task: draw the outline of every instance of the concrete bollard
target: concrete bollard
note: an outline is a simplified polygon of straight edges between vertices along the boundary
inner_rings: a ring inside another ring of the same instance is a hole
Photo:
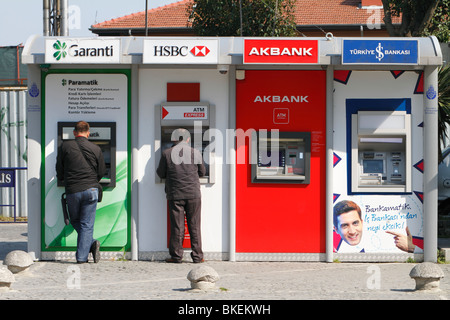
[[[440,279],[444,277],[444,273],[436,264],[429,262],[424,262],[417,265],[412,269],[410,273],[410,277],[416,281],[416,290],[427,290],[434,291],[439,290],[439,283]]]
[[[0,266],[0,291],[10,290],[9,289],[10,287],[13,282],[15,282],[15,278],[14,275],[8,268]]]
[[[3,263],[12,273],[18,273],[28,269],[33,263],[33,261],[29,254],[27,252],[19,250],[15,250],[8,253]]]
[[[215,282],[219,281],[219,276],[215,270],[208,266],[202,265],[193,269],[188,273],[187,278],[191,283],[191,288],[201,290],[209,290],[215,288]]]

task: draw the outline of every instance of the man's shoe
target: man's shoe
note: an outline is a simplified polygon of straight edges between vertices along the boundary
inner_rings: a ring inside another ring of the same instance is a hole
[[[202,258],[201,260],[197,261],[193,261],[193,263],[203,263],[206,261]]]
[[[94,263],[98,263],[100,260],[100,242],[98,240],[94,240],[94,241],[91,246],[90,251],[91,252],[93,257]]]
[[[190,255],[193,261],[193,263],[202,263],[206,261],[202,258],[201,260],[195,259],[194,258],[193,252],[191,252]]]
[[[172,258],[169,258],[165,259],[165,262],[168,263],[182,263],[182,261],[177,259]]]
[[[88,261],[77,261],[77,264],[81,264],[88,263]]]

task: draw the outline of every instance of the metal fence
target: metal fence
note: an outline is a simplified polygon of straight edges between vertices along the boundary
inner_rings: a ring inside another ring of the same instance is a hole
[[[8,90],[0,91],[0,122],[1,126],[0,137],[0,170],[13,170],[15,174],[15,185],[5,184],[0,184],[0,217],[10,217],[15,219],[28,216],[27,207],[27,116],[26,112],[27,98],[27,90]]]

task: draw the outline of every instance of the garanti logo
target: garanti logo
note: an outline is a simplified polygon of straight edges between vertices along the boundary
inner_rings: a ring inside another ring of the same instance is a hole
[[[65,42],[61,43],[58,39],[53,45],[53,47],[56,51],[54,52],[53,57],[58,61],[61,59],[66,57],[67,53],[67,46]]]
[[[67,39],[46,39],[45,63],[115,63],[120,62],[120,39]]]

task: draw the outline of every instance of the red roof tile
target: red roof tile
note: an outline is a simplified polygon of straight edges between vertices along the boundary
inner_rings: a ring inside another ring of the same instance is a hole
[[[384,23],[382,19],[384,16],[383,9],[370,9],[361,8],[361,0],[296,0],[295,20],[298,25],[355,25],[371,23]],[[168,5],[149,10],[148,13],[148,28],[174,28],[187,27],[189,14],[188,9],[194,0],[183,0]],[[92,25],[92,29],[145,28],[145,11],[140,12]],[[394,22],[400,22],[397,17]]]

